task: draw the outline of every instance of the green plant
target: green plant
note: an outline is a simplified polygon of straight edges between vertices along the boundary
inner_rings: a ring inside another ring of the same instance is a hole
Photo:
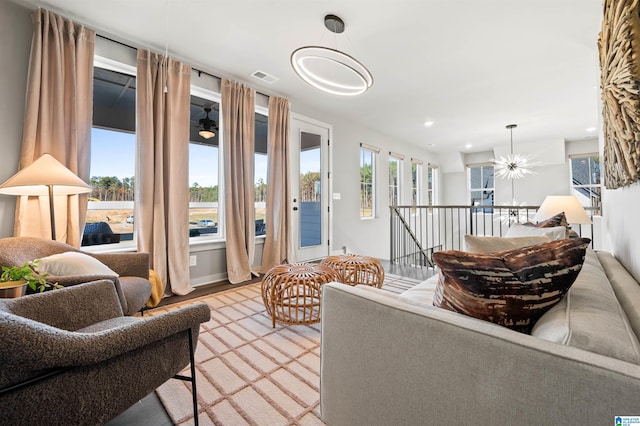
[[[58,289],[64,287],[56,283],[51,283],[46,280],[48,274],[44,273],[40,274],[37,270],[37,265],[39,264],[39,260],[24,263],[22,266],[14,266],[12,267],[2,266],[2,273],[0,276],[0,282],[11,281],[25,280],[27,283],[30,289],[36,292],[42,292],[48,290]]]

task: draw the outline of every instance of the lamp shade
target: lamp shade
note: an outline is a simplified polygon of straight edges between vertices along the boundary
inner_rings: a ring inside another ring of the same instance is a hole
[[[569,224],[592,224],[591,220],[588,216],[584,208],[575,196],[570,195],[566,196],[547,196],[538,210],[534,218],[535,221],[541,221],[549,218],[564,211],[566,219]]]
[[[65,195],[87,193],[91,192],[92,188],[86,183],[51,155],[47,153],[45,153],[31,164],[18,172],[6,181],[0,187],[0,194],[41,196],[49,194],[49,186],[53,186],[53,193],[56,195]]]

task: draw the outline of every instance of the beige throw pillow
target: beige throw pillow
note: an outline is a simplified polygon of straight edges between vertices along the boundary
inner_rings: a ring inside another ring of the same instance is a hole
[[[45,273],[55,276],[78,276],[89,275],[118,276],[118,274],[98,260],[91,256],[77,252],[66,252],[41,258],[38,267],[38,272]]]
[[[551,241],[549,237],[544,235],[540,236],[530,236],[507,238],[488,236],[481,236],[465,235],[464,240],[466,251],[478,253],[484,253],[508,250]]]
[[[506,238],[517,237],[544,236],[552,240],[563,239],[567,237],[567,228],[563,226],[541,228],[515,223],[507,231],[505,235]]]

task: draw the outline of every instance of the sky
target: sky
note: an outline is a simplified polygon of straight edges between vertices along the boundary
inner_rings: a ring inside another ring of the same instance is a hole
[[[92,128],[91,163],[90,176],[115,176],[121,179],[125,177],[131,177],[135,175],[135,134],[96,128]],[[211,165],[218,165],[218,149],[197,144],[189,144],[189,186],[197,182],[200,187],[214,186],[218,184],[218,177]],[[267,182],[267,169],[266,156],[258,155],[256,159],[255,182],[260,178]]]

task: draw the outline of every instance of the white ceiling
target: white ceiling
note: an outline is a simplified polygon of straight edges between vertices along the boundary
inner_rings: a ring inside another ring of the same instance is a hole
[[[169,53],[202,70],[223,77],[244,81],[263,93],[289,97],[294,111],[297,105],[334,114],[399,140],[419,145],[436,152],[478,152],[509,142],[509,134],[504,125],[515,123],[514,141],[540,143],[596,137],[598,132],[587,132],[586,128],[598,126],[599,77],[597,43],[603,0],[226,0],[222,1],[190,0],[13,0],[58,12],[114,38],[163,53],[167,41]],[[304,45],[323,45],[345,51],[366,65],[374,77],[374,86],[362,96],[347,98],[324,94],[305,83],[294,74],[290,64],[291,51]],[[323,17],[330,13],[340,16],[346,24],[345,32],[336,36],[324,28]],[[249,75],[258,69],[279,78],[273,85],[265,84]],[[429,129],[422,124],[428,119],[436,123]]]

